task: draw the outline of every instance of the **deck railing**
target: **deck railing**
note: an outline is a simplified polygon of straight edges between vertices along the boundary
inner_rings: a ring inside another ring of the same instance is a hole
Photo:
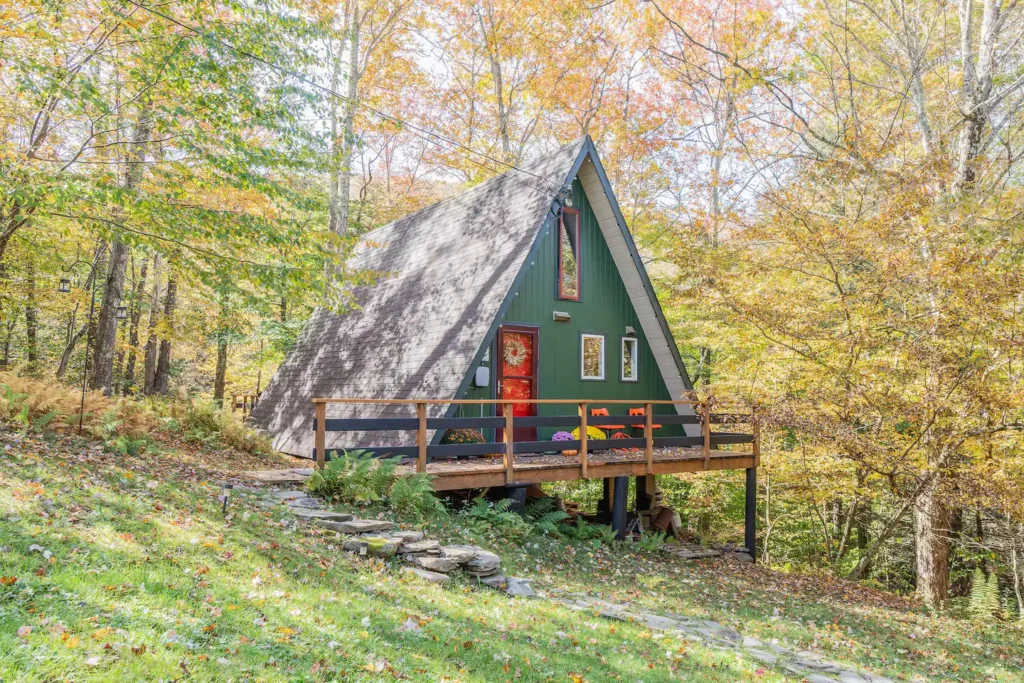
[[[231,401],[232,412],[235,412],[241,408],[244,417],[248,415],[257,404],[260,394],[256,393],[254,394],[233,394]]]
[[[646,474],[653,473],[654,447],[701,448],[705,469],[709,468],[713,446],[732,444],[751,444],[756,467],[760,453],[759,421],[756,413],[712,413],[709,403],[690,400],[662,400],[498,399],[380,399],[314,398],[315,461],[318,468],[325,467],[327,449],[326,436],[328,432],[416,431],[416,445],[391,447],[383,444],[371,448],[384,454],[416,456],[416,471],[426,472],[428,462],[436,458],[494,455],[502,455],[506,482],[514,483],[514,455],[519,454],[577,450],[581,478],[587,478],[589,452],[596,450],[643,448]],[[327,418],[327,404],[357,405],[362,404],[406,405],[415,407],[415,418]],[[476,444],[428,444],[427,436],[428,429],[445,430],[458,428],[501,429],[502,441]],[[502,405],[502,416],[428,418],[427,405]],[[643,438],[623,438],[611,440],[594,450],[587,437],[587,427],[637,424],[643,421]],[[579,439],[560,441],[547,440],[515,441],[514,435],[516,427],[579,427]],[[556,404],[577,406],[577,415],[513,416],[513,406],[517,404]],[[653,436],[655,419],[661,425],[701,425],[701,436]],[[644,415],[590,416],[590,405],[644,407]],[[654,414],[654,405],[692,405],[695,415]],[[749,424],[751,433],[711,432],[711,424]]]

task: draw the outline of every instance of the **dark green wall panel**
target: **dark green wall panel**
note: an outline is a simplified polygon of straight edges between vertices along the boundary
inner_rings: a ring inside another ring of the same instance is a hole
[[[540,245],[502,322],[539,326],[539,398],[590,399],[596,407],[601,407],[600,399],[636,399],[638,408],[644,399],[662,400],[670,397],[631,302],[583,189],[577,180],[573,185],[573,208],[580,211],[582,239],[582,296],[579,302],[558,299],[556,289],[556,222],[552,217],[546,222]],[[582,332],[603,334],[605,338],[605,381],[580,380],[580,336]],[[627,326],[634,328],[639,341],[639,382],[620,381],[620,338],[625,335]],[[575,414],[575,406],[540,405],[538,415]],[[484,398],[492,395],[494,377],[492,372],[492,388],[467,390],[466,398]],[[554,322],[553,311],[568,312],[572,319],[567,322]],[[613,413],[626,413],[629,406],[606,406]],[[655,413],[675,413],[671,406],[656,406]],[[675,434],[680,428],[667,426],[658,433],[665,435]],[[540,430],[540,437],[549,436],[553,430]],[[492,346],[491,357],[496,353]]]

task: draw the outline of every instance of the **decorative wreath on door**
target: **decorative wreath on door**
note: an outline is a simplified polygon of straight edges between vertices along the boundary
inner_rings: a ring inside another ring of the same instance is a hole
[[[504,359],[507,365],[512,368],[518,367],[524,363],[528,352],[524,343],[520,339],[513,338],[505,341],[504,346]]]

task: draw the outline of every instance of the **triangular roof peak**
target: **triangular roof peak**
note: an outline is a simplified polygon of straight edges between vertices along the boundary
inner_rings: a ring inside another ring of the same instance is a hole
[[[539,241],[540,232],[556,203],[557,190],[578,177],[591,203],[670,392],[679,396],[690,384],[648,278],[589,135],[456,195],[367,233],[350,260],[351,268],[383,273],[379,282],[353,290],[358,309],[338,315],[318,308],[253,411],[254,420],[273,434],[275,449],[307,457],[313,450],[311,398],[320,397],[375,398],[455,398],[464,392],[469,371],[490,342]],[[352,418],[406,416],[399,406],[359,405],[349,411]],[[443,415],[444,406],[431,406],[430,417]],[[400,432],[388,434],[390,444]]]

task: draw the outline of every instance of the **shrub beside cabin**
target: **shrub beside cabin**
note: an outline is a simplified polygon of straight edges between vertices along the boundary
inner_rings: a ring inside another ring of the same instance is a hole
[[[328,432],[325,450],[363,448],[412,457],[430,450],[430,471],[439,476],[438,488],[472,487],[598,477],[607,479],[613,497],[612,478],[633,474],[651,478],[658,473],[737,468],[753,470],[756,454],[720,451],[700,457],[706,431],[691,404],[670,404],[693,387],[592,142],[588,137],[367,234],[348,264],[353,271],[366,274],[371,283],[353,289],[354,309],[339,315],[319,308],[252,412],[253,420],[272,434],[277,450],[309,458],[315,451],[313,399],[424,400],[427,425],[422,452],[417,441],[417,405],[408,403],[328,403]],[[522,399],[562,401],[512,404],[516,464],[481,460],[455,462],[433,455],[459,449],[440,445],[448,428],[472,425],[491,446],[461,447],[460,453],[503,453],[506,423],[501,401]],[[565,442],[568,447],[584,446],[582,462],[565,457],[550,441],[579,426],[580,402],[591,425],[619,441]],[[750,435],[715,434],[712,444],[750,443]],[[650,406],[652,427],[645,430],[646,415],[636,415]],[[531,461],[525,449],[548,453]],[[629,446],[615,456],[609,445]],[[452,399],[483,401],[451,404]]]

